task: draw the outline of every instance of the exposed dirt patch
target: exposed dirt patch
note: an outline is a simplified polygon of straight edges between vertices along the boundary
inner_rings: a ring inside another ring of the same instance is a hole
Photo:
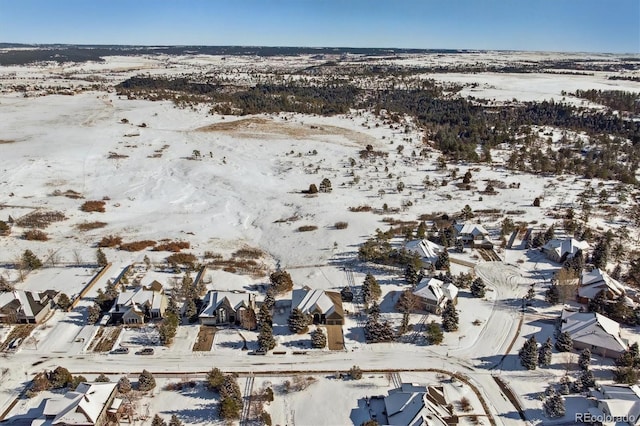
[[[113,347],[119,336],[122,329],[121,325],[116,327],[101,327],[98,331],[93,341],[90,346],[90,350],[97,352],[106,352],[111,351]]]
[[[205,132],[224,132],[240,137],[262,139],[269,138],[273,139],[286,138],[301,139],[316,138],[329,135],[341,136],[358,145],[365,145],[375,143],[375,138],[366,134],[340,127],[327,125],[304,125],[297,123],[287,123],[279,122],[258,117],[249,118],[218,123],[196,129],[196,131]]]
[[[197,337],[196,342],[193,347],[192,351],[210,351],[212,347],[215,334],[217,330],[214,326],[205,326],[201,326]]]
[[[342,326],[338,325],[326,325],[327,335],[327,342],[329,350],[344,350],[344,338],[343,333]]]
[[[7,144],[14,143],[17,141],[13,140],[6,140],[0,139],[0,145],[3,144]]]

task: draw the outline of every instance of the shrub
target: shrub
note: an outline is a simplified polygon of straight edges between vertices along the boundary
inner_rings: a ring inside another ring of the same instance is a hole
[[[122,376],[119,380],[117,386],[118,392],[125,394],[131,391],[132,387],[130,382],[127,376]]]
[[[305,225],[297,228],[297,231],[300,232],[304,232],[313,231],[318,229],[318,227],[314,225]]]
[[[58,300],[57,304],[60,309],[65,310],[66,310],[70,307],[72,302],[69,298],[65,293],[61,293]]]
[[[363,374],[361,368],[355,365],[349,370],[349,373],[350,377],[354,380],[358,380],[362,379]]]
[[[348,222],[343,221],[339,221],[334,224],[334,227],[337,229],[346,229],[348,226]]]
[[[36,229],[32,229],[24,232],[22,236],[24,240],[35,241],[46,241],[49,239],[48,238],[47,234],[42,231]]]
[[[84,211],[85,212],[101,212],[101,213],[105,212],[105,201],[97,200],[90,200],[92,201],[87,201],[81,205],[80,210]]]
[[[360,205],[362,206],[350,207],[349,206],[349,211],[354,212],[370,212],[372,209],[372,207],[368,205]]]
[[[105,227],[108,223],[97,221],[93,221],[95,222],[86,222],[76,225],[76,228],[81,231],[88,231]]]
[[[148,391],[153,389],[156,385],[155,379],[151,373],[145,369],[139,376],[138,381],[138,390],[143,391]]]
[[[197,257],[190,253],[184,253],[175,253],[167,257],[166,260],[169,264],[182,265],[193,267],[197,262]]]
[[[110,235],[102,238],[98,244],[99,247],[115,247],[121,244],[123,239],[119,236]]]
[[[540,207],[540,198],[538,197],[536,197],[533,202],[533,206],[536,207]]]
[[[35,392],[39,392],[45,390],[51,389],[52,385],[47,374],[42,372],[36,375],[32,381],[32,385],[31,390]]]
[[[128,243],[124,243],[120,244],[119,249],[125,251],[132,252],[136,251],[140,251],[147,248],[147,247],[151,247],[155,246],[156,242],[152,240],[142,240]]]
[[[318,193],[318,189],[316,185],[312,183],[309,187],[306,193],[310,194],[314,194]]]
[[[182,249],[186,249],[190,248],[190,243],[185,241],[170,241],[168,242],[164,242],[157,245],[152,251],[167,251],[177,253],[181,251]]]
[[[273,287],[276,293],[283,293],[289,291],[291,291],[293,287],[293,283],[290,275],[287,271],[279,271],[273,272],[270,276],[270,280]]]
[[[10,231],[10,229],[9,225],[5,222],[0,220],[0,235],[8,235]]]
[[[65,387],[71,384],[73,380],[73,377],[69,371],[70,370],[60,366],[51,372],[50,371],[48,378],[51,384],[52,388],[56,389]]]

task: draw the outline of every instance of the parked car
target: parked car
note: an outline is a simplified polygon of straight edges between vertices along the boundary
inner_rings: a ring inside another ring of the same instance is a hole
[[[129,352],[129,348],[127,347],[120,347],[111,351],[112,354],[128,354]]]
[[[153,355],[154,353],[154,349],[152,348],[144,348],[139,351],[135,353],[138,355]]]

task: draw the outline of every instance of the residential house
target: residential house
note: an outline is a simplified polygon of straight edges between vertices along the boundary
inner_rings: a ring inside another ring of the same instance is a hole
[[[439,279],[426,277],[421,280],[416,287],[413,293],[418,298],[418,304],[417,309],[439,314],[442,310],[448,301],[452,301],[455,305],[457,302],[458,289],[453,283],[445,283]]]
[[[568,259],[572,258],[580,251],[584,252],[589,249],[589,244],[585,241],[579,241],[573,238],[569,238],[567,239],[553,239],[546,243],[542,248],[543,253],[551,260],[557,263],[563,263]]]
[[[313,324],[340,325],[344,325],[344,313],[342,305],[342,301],[340,293],[321,290],[312,290],[308,287],[293,290],[292,295],[292,310],[298,308],[302,313],[313,316]]]
[[[49,290],[42,293],[18,290],[0,293],[0,323],[8,323],[12,324],[25,323],[29,323],[34,324],[39,323],[43,320],[58,301],[59,293],[53,290]]]
[[[455,238],[461,240],[464,246],[485,248],[489,249],[493,248],[493,244],[490,240],[488,231],[480,224],[464,223],[455,223],[453,225]]]
[[[595,298],[597,294],[604,290],[605,298],[612,300],[625,296],[625,290],[623,285],[609,276],[606,272],[599,269],[595,269],[589,272],[583,272],[580,278],[578,290],[578,302],[582,303],[586,303]]]
[[[458,416],[453,413],[452,401],[447,401],[445,392],[443,386],[419,386],[414,384],[404,383],[398,388],[390,390],[388,396],[384,397],[385,412],[387,417],[386,422],[380,423],[387,425],[443,426],[458,425]]]
[[[202,325],[240,325],[245,328],[252,329],[256,328],[255,303],[255,294],[246,292],[230,291],[223,291],[211,290],[205,296],[203,302],[204,307],[198,316]]]
[[[164,293],[162,288],[155,290],[150,287],[140,287],[133,290],[123,290],[118,296],[113,306],[109,312],[113,322],[121,322],[127,324],[143,324],[149,319],[158,319],[163,318],[166,309],[168,305],[168,299]]]
[[[58,425],[63,426],[102,426],[107,424],[108,417],[107,412],[111,406],[116,394],[117,383],[88,383],[84,382],[79,384],[74,391],[69,391],[63,396],[47,399],[44,408],[43,417],[33,420],[31,424],[33,426]]]
[[[616,322],[600,314],[592,312],[579,312],[566,310],[562,310],[561,318],[560,331],[568,333],[572,339],[574,348],[578,350],[588,348],[595,354],[615,359],[625,351],[628,347],[628,342],[621,337],[620,330],[620,325]]]
[[[596,399],[596,407],[589,408],[588,413],[594,419],[611,419],[611,422],[600,422],[603,424],[636,426],[640,424],[640,387],[637,385],[602,385],[596,390],[591,392],[590,396]],[[619,420],[617,423],[615,419]]]
[[[420,240],[413,240],[406,243],[405,248],[408,252],[416,253],[420,257],[423,267],[430,268],[435,265],[439,255],[444,249],[444,247],[435,243],[434,243],[427,239]]]

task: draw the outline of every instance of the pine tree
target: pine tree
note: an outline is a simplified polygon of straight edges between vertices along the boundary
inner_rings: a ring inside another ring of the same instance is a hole
[[[430,344],[438,345],[442,342],[443,338],[443,332],[439,324],[438,325],[435,321],[431,321],[427,328],[426,332],[427,338]]]
[[[218,368],[214,368],[207,373],[206,384],[209,390],[216,391],[217,393],[224,382],[224,375]]]
[[[257,339],[259,348],[267,351],[273,349],[276,345],[275,338],[274,340],[271,324],[265,322],[261,324],[259,335]]]
[[[97,263],[99,266],[104,267],[109,263],[105,254],[102,250],[101,248],[98,248],[96,253],[96,257]]]
[[[464,253],[464,245],[461,239],[459,238],[455,240],[455,242],[454,246],[456,251],[460,253]]]
[[[143,391],[148,391],[153,389],[156,385],[155,379],[151,373],[145,369],[139,376],[138,381],[138,390]]]
[[[95,382],[103,382],[105,383],[110,382],[110,378],[103,374],[100,374],[95,380]]]
[[[558,351],[563,352],[570,352],[573,348],[573,343],[571,338],[568,332],[564,332],[560,333],[556,339],[556,341],[555,346]]]
[[[593,372],[589,369],[587,369],[582,372],[576,383],[579,383],[580,388],[579,391],[583,391],[589,388],[591,388],[595,387],[595,378]]]
[[[551,285],[549,288],[545,293],[545,300],[549,303],[553,305],[558,304],[560,301],[560,293],[557,285]]]
[[[597,268],[601,269],[605,269],[609,258],[610,252],[610,244],[606,238],[601,238],[594,249],[591,259],[591,263]]]
[[[125,394],[131,391],[132,390],[132,386],[127,376],[122,376],[119,380],[117,386],[118,392]]]
[[[63,388],[71,384],[73,380],[73,377],[69,370],[63,367],[59,366],[56,369],[49,373],[48,379],[51,384],[52,388],[56,389]]]
[[[273,272],[270,276],[270,280],[272,285],[273,290],[277,293],[284,293],[292,290],[293,286],[293,282],[290,274],[285,270]]]
[[[90,324],[95,324],[98,320],[100,317],[101,313],[101,309],[99,305],[94,303],[94,304],[87,309],[87,322]]]
[[[319,191],[325,193],[331,192],[332,190],[332,186],[330,181],[328,178],[324,178],[319,185]]]
[[[426,234],[427,230],[426,223],[423,221],[421,221],[418,226],[416,232],[416,238],[418,239],[422,239],[426,238]]]
[[[416,285],[420,280],[419,272],[415,266],[410,263],[406,265],[404,277],[405,277],[406,282],[412,286],[412,287]]]
[[[72,303],[68,296],[64,293],[61,293],[58,299],[58,300],[57,304],[59,308],[63,310],[67,310],[71,305]]]
[[[32,270],[38,269],[42,267],[42,263],[40,259],[30,250],[25,250],[25,251],[22,256],[22,261],[27,269]]]
[[[311,319],[309,315],[305,315],[299,308],[294,308],[291,313],[288,319],[288,325],[291,332],[298,334],[304,333],[308,331],[308,326],[311,322]]]
[[[560,380],[559,393],[562,395],[568,395],[570,392],[570,384],[571,386],[570,380],[568,376],[563,376]]]
[[[312,345],[313,348],[321,349],[326,347],[327,342],[327,338],[322,328],[317,327],[315,331],[311,333],[311,337]]]
[[[565,416],[566,412],[565,404],[564,400],[561,395],[557,394],[557,393],[545,398],[543,405],[546,416],[550,418],[559,418]]]
[[[550,336],[540,348],[538,354],[538,365],[541,367],[545,367],[551,365],[552,355],[552,349],[553,345]]]
[[[450,262],[448,253],[446,249],[443,249],[439,254],[434,265],[436,269],[441,270],[449,270],[450,266]]]
[[[472,282],[470,289],[471,292],[474,297],[481,298],[485,297],[486,287],[486,286],[482,278],[478,277]]]
[[[522,366],[529,370],[534,370],[537,368],[538,360],[538,354],[537,343],[534,335],[528,339],[520,350],[519,353],[520,362]]]
[[[196,303],[195,302],[193,298],[189,298],[186,304],[184,313],[185,317],[187,317],[190,323],[191,322],[192,323],[196,321],[198,316]]]
[[[380,287],[375,278],[372,274],[366,274],[362,287],[362,295],[364,303],[368,305],[378,300],[381,295],[381,291]]]
[[[168,426],[184,426],[182,421],[174,414],[173,414],[170,419]]]
[[[458,330],[458,326],[459,320],[458,314],[454,304],[449,300],[446,304],[444,309],[442,313],[442,322],[444,331],[448,332],[452,332]]]
[[[591,351],[589,348],[585,348],[581,353],[579,357],[578,364],[581,370],[585,371],[589,369],[591,360]]]
[[[152,420],[151,426],[167,426],[167,423],[157,414],[156,413]]]

